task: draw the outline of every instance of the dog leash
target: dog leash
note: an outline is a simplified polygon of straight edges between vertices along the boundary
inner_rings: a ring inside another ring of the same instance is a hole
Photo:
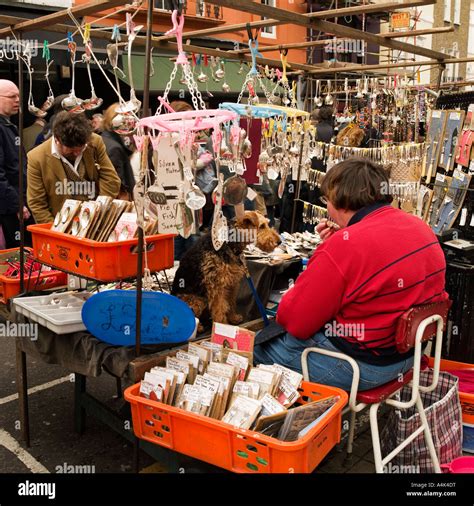
[[[245,269],[245,273],[246,279],[254,297],[256,304],[261,315],[264,323],[265,327],[269,325],[269,321],[266,312],[265,308],[257,292],[254,284],[249,272],[248,268],[244,259],[240,255],[240,259]]]

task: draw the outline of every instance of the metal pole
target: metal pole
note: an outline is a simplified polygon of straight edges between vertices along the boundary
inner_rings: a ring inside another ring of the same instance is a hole
[[[293,233],[295,224],[296,216],[296,210],[297,202],[300,198],[301,180],[301,175],[302,161],[303,153],[305,138],[306,131],[304,129],[302,135],[300,152],[299,157],[299,161],[297,179],[296,194],[293,201],[293,206],[292,219],[290,233]]]
[[[140,356],[141,332],[142,306],[142,282],[143,260],[144,234],[144,230],[139,226],[138,231],[137,280],[137,294],[136,317],[136,338],[135,347],[136,355]],[[153,0],[149,0],[147,12],[147,30],[146,35],[145,58],[144,80],[143,97],[143,109],[142,116],[145,117],[149,115],[149,95],[150,73],[150,58],[153,16]]]
[[[20,234],[20,293],[24,293],[24,239],[25,241],[24,232],[24,219],[23,215],[24,199],[24,174],[23,170],[24,158],[23,143],[22,139],[23,135],[23,98],[24,94],[23,87],[23,61],[18,52],[18,85],[20,101],[19,116],[19,125],[18,129],[19,133],[19,182],[19,213],[18,211]]]

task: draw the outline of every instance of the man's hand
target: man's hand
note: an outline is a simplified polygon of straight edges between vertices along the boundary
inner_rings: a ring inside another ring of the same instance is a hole
[[[324,219],[320,221],[320,223],[315,227],[315,231],[319,234],[322,241],[323,242],[333,235],[335,232],[339,230],[339,229],[338,225],[337,225],[332,222],[325,219]]]
[[[27,207],[25,205],[23,208],[23,219],[25,220],[29,219],[31,215]],[[20,219],[19,213],[17,213],[18,218]]]

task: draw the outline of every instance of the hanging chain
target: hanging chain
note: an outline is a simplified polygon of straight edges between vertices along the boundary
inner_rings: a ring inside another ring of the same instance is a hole
[[[173,82],[176,76],[178,68],[178,64],[175,64],[171,74],[168,82],[165,88],[163,95],[163,99],[166,103]],[[161,114],[163,106],[164,105],[161,101],[155,114],[156,115],[157,115]]]
[[[200,91],[195,80],[189,64],[183,65],[183,71],[185,80],[191,95],[191,96],[195,110],[199,110],[199,108],[206,109],[206,107]]]

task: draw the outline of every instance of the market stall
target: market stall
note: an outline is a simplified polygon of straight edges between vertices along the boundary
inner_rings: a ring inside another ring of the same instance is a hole
[[[94,37],[111,39],[106,49],[113,74],[101,69],[119,103],[112,125],[115,133],[132,139],[140,162],[132,202],[107,196],[64,199],[52,222],[31,225],[32,250],[25,249],[23,240],[18,252],[1,252],[9,269],[1,275],[4,303],[10,299],[17,323],[37,323],[42,327],[37,340],[17,338],[18,383],[23,436],[29,445],[26,353],[66,367],[76,374],[76,430],[84,430],[84,409],[93,411],[116,428],[118,421],[86,394],[86,376],[96,377],[104,371],[132,385],[124,395],[131,405],[134,434],[123,434],[138,447],[138,438],[235,472],[312,472],[341,439],[342,411],[350,399],[345,389],[315,383],[280,363],[254,365],[255,332],[268,325],[282,297],[324,241],[314,227],[321,223],[339,229],[316,193],[326,175],[342,161],[361,158],[380,164],[390,175],[389,184],[381,193],[393,196],[393,206],[422,219],[448,248],[459,248],[469,257],[473,217],[471,173],[472,111],[467,102],[435,101],[429,89],[409,82],[408,75],[378,75],[381,66],[318,67],[288,62],[288,48],[280,47],[280,61],[264,58],[259,49],[259,36],[251,30],[270,21],[248,23],[248,49],[225,51],[186,44],[185,17],[177,3],[171,15],[170,30],[161,37],[152,36],[153,12],[150,1],[145,38],[134,20],[141,2],[120,9],[126,20],[109,33],[80,19],[100,7],[123,6],[121,1],[102,1],[10,27],[14,36],[42,24],[69,19],[67,38],[72,76],[71,92],[62,101],[62,109],[76,114],[101,107],[90,70],[92,60],[101,68],[92,43]],[[276,23],[292,23],[419,54],[440,65],[451,62],[445,54],[323,20],[352,11],[348,8],[310,17],[247,1],[212,0],[217,5],[246,10]],[[209,110],[203,97],[210,77],[228,93],[226,74],[230,61],[244,71],[239,97]],[[271,183],[291,226],[278,234],[254,208],[264,183]],[[151,48],[160,46],[174,52],[168,78],[156,104],[150,104]],[[176,236],[186,240],[200,234],[203,208],[210,199],[214,202],[209,231],[178,265],[173,262],[173,241]],[[28,110],[40,118],[55,100],[51,86],[44,106],[34,105],[32,50],[27,45],[17,54],[20,76],[25,66],[29,77]],[[330,142],[321,141],[307,109],[332,106],[337,130]],[[136,91],[132,48],[145,45],[143,104]],[[185,110],[175,111],[169,91],[177,79],[190,102]],[[75,80],[75,67],[80,58],[88,70],[87,100]],[[209,199],[198,182],[200,171],[212,166],[214,185]],[[301,82],[288,72],[305,72],[307,98],[315,75],[314,96],[301,101]],[[472,325],[458,340],[472,354]],[[50,64],[49,46],[45,40],[43,55],[47,78]],[[8,278],[18,278],[17,286],[7,294]],[[120,89],[125,75],[130,89],[127,97]],[[23,205],[23,174],[20,170],[20,209]],[[68,291],[50,293],[68,281]],[[121,43],[120,29],[126,31],[127,44]],[[454,224],[465,236],[452,235]],[[202,69],[209,56],[209,74]],[[355,408],[351,391],[349,408]],[[85,51],[79,55],[81,39]]]

